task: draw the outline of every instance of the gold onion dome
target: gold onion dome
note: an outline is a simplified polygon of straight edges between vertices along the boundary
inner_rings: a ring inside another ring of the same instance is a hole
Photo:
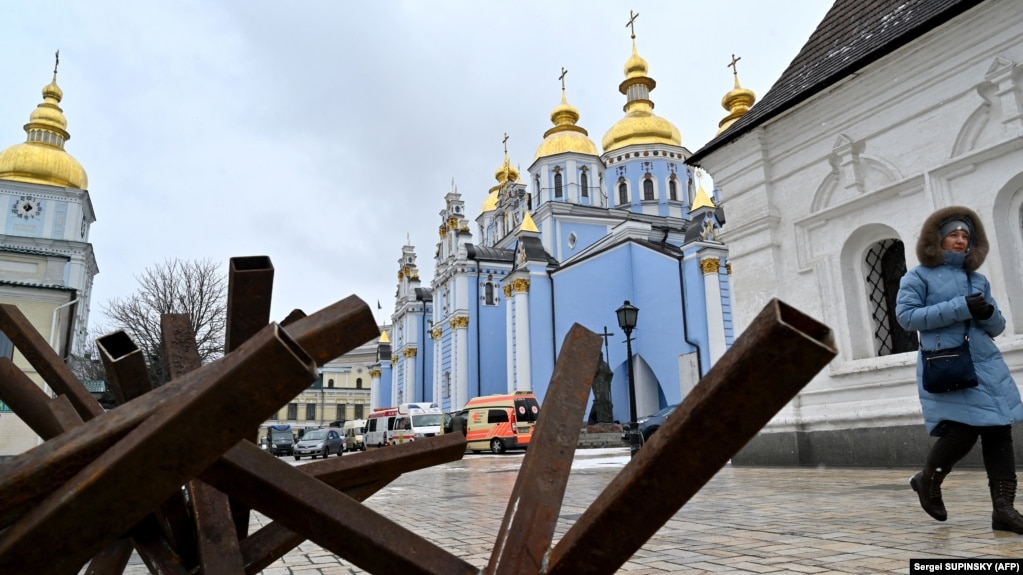
[[[755,102],[756,97],[753,91],[740,86],[737,71],[734,75],[734,88],[731,90],[722,98],[721,105],[729,114],[719,122],[719,129],[716,134],[721,134],[736,121],[749,111]]]
[[[568,103],[564,89],[563,88],[561,102],[552,112],[550,118],[554,126],[544,133],[544,139],[538,148],[534,157],[534,161],[539,158],[566,152],[576,152],[594,155],[598,154],[596,146],[588,137],[588,132],[583,128],[577,125],[580,115],[577,109]]]
[[[639,56],[634,40],[632,54],[624,68],[626,79],[619,85],[619,91],[628,97],[623,109],[627,114],[608,130],[603,137],[602,144],[605,153],[633,144],[664,144],[680,146],[682,139],[679,130],[669,121],[653,114],[654,103],[649,98],[651,92],[656,86],[655,80],[648,76],[648,66],[646,60]]]
[[[29,122],[24,127],[27,137],[26,142],[12,146],[0,153],[0,179],[81,189],[87,189],[88,183],[86,172],[76,159],[64,150],[64,143],[71,138],[66,130],[67,122],[62,110],[59,106],[63,93],[56,82],[56,72],[53,80],[42,89],[43,100],[31,114]]]
[[[498,191],[493,189],[488,195],[483,204],[481,209],[481,213],[485,213],[496,209],[498,205]]]

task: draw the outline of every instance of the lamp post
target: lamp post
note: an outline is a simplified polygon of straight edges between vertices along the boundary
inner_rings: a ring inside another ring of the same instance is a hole
[[[642,436],[638,430],[634,371],[633,364],[633,355],[631,345],[631,334],[637,323],[639,309],[626,300],[616,311],[619,326],[626,333],[627,353],[627,362],[630,403],[630,448],[631,456],[635,456],[642,443]]]

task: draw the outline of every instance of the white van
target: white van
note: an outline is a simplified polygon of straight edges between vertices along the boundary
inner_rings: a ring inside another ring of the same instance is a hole
[[[432,437],[441,433],[441,429],[443,417],[443,412],[437,404],[421,402],[400,404],[397,409],[397,415],[394,421],[391,439],[391,444],[413,441],[427,437]]]
[[[364,439],[364,429],[366,424],[366,420],[361,419],[357,420],[345,421],[343,428],[343,434],[346,439],[346,451],[366,451],[366,445]]]

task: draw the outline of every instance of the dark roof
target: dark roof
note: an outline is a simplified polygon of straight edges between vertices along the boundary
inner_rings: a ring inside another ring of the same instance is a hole
[[[707,143],[686,161],[692,165],[698,165],[700,159],[712,151],[734,140],[773,117],[793,107],[862,68],[895,51],[930,31],[983,2],[983,0],[837,0],[798,54],[768,92],[751,109],[724,132]]]
[[[0,285],[23,287],[70,292],[76,292],[75,288],[68,287],[68,286],[52,284],[46,284],[18,281],[4,280],[0,280]]]
[[[473,244],[466,244],[467,254],[468,258],[480,261],[509,262],[514,262],[515,254],[511,249],[487,247]]]

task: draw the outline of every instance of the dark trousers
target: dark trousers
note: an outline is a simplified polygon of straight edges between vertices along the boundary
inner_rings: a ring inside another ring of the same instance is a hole
[[[939,437],[928,455],[927,464],[943,473],[949,472],[956,463],[966,456],[980,437],[982,444],[982,457],[989,481],[1016,480],[1011,425],[979,427],[946,420],[939,424]]]

